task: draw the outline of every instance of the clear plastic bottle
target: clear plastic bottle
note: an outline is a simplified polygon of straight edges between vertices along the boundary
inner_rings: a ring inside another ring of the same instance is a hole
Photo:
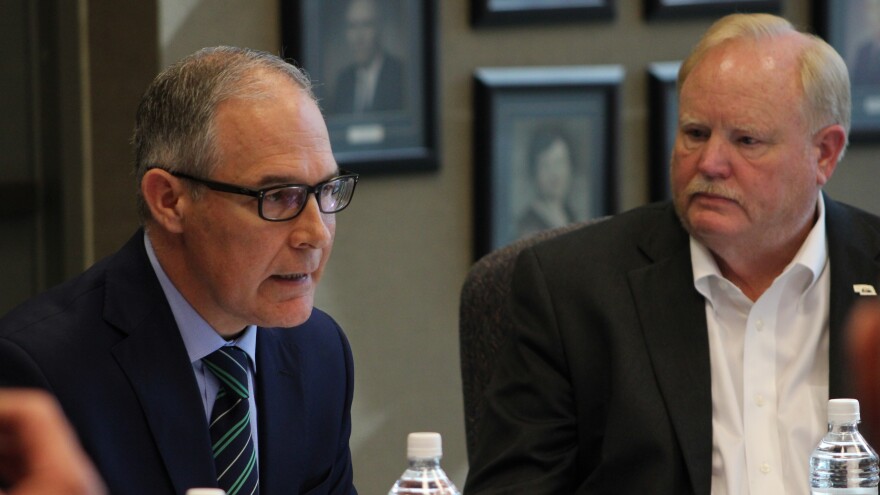
[[[878,474],[878,457],[859,432],[858,425],[860,419],[859,404],[856,399],[831,399],[828,405],[828,432],[813,452],[810,460],[811,474],[810,484],[812,495],[877,495],[880,478]]]
[[[409,466],[399,479],[392,487],[388,495],[460,495],[460,491],[455,486],[440,466],[440,460],[442,456],[442,441],[439,433],[418,432],[409,434],[407,441],[407,455]]]

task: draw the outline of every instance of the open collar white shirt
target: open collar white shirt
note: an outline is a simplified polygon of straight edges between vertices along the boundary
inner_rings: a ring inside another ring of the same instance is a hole
[[[723,277],[710,251],[691,237],[690,244],[695,289],[704,296],[709,338],[713,416],[712,495],[809,494],[809,456],[826,431],[826,405],[828,397],[829,310],[830,270],[827,249],[824,201],[820,193],[817,203],[818,220],[794,258],[757,301],[752,302],[732,283]]]

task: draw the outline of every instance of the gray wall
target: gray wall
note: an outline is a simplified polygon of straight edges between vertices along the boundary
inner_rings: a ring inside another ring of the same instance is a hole
[[[353,443],[356,482],[362,494],[384,494],[405,466],[404,445],[407,431],[436,430],[444,435],[446,469],[461,484],[466,471],[457,341],[458,292],[471,261],[472,217],[472,164],[472,73],[476,67],[623,63],[628,74],[623,88],[622,135],[619,145],[620,204],[626,209],[647,201],[647,139],[646,64],[682,58],[709,23],[708,19],[646,23],[642,16],[642,0],[616,0],[618,14],[613,21],[575,24],[473,30],[468,23],[469,0],[439,0],[439,91],[442,164],[436,173],[362,178],[354,206],[340,215],[336,246],[317,303],[336,317],[349,334],[355,355],[357,380]],[[244,45],[277,52],[280,42],[277,0],[162,0],[155,2],[89,0],[88,13],[90,106],[83,124],[94,129],[84,136],[83,163],[95,165],[84,176],[82,205],[83,221],[85,264],[118,248],[135,227],[127,137],[138,96],[157,69],[202,46],[221,44]],[[880,198],[874,191],[873,158],[880,147],[854,145],[828,187],[833,195],[880,213]],[[784,14],[798,24],[809,23],[808,0],[785,0]],[[129,9],[147,4],[135,13]]]

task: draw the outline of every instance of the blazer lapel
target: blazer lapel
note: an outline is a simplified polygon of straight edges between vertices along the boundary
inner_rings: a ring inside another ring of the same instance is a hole
[[[629,279],[646,344],[660,391],[664,398],[668,413],[681,446],[683,456],[695,493],[709,493],[711,484],[712,435],[712,407],[709,350],[704,300],[693,287],[692,270],[687,236],[674,217],[655,229],[640,247],[652,263],[629,273]]]
[[[120,263],[108,270],[104,318],[112,325],[129,334],[112,349],[113,355],[128,378],[143,407],[143,413],[176,491],[181,494],[191,487],[214,486],[216,480],[205,413],[188,355],[164,295],[146,256],[141,232],[122,250],[126,253]]]
[[[257,335],[257,389],[260,477],[261,493],[296,493],[303,480],[301,467],[308,464],[302,457],[309,454],[305,450],[307,432],[304,427],[307,423],[306,387],[299,369],[300,357],[300,348],[281,338],[280,334],[284,329],[279,330],[260,328]]]
[[[856,217],[842,206],[825,196],[826,224],[831,272],[829,325],[830,329],[829,382],[829,398],[853,397],[855,392],[850,384],[851,373],[846,355],[844,329],[849,312],[853,304],[863,297],[855,292],[853,286],[857,284],[870,284],[880,290],[880,233],[860,223]]]

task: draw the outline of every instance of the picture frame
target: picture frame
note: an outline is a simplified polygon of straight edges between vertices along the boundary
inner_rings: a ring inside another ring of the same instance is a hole
[[[814,4],[814,16],[817,33],[838,51],[846,63],[849,70],[852,99],[852,114],[850,140],[854,142],[880,142],[880,2],[873,0],[817,0]]]
[[[781,9],[781,0],[644,0],[646,18],[651,20],[662,19],[680,19],[684,17],[694,18],[699,17],[718,17],[735,12],[746,13],[762,12],[773,13],[779,13]]]
[[[473,26],[515,25],[581,21],[602,20],[613,18],[615,12],[614,5],[614,0],[471,0],[471,22]]]
[[[617,205],[616,178],[620,88],[625,74],[621,65],[598,65],[594,66],[480,68],[475,71],[474,182],[475,233],[474,252],[476,258],[535,231],[608,215],[615,212]]]
[[[648,79],[649,125],[649,201],[671,200],[670,168],[671,157],[678,125],[678,104],[677,77],[682,61],[658,62],[649,64],[647,69]]]
[[[436,170],[439,165],[437,145],[436,50],[436,20],[437,0],[281,0],[283,57],[302,67],[312,78],[314,91],[324,115],[335,157],[340,167],[360,173],[387,173]]]

